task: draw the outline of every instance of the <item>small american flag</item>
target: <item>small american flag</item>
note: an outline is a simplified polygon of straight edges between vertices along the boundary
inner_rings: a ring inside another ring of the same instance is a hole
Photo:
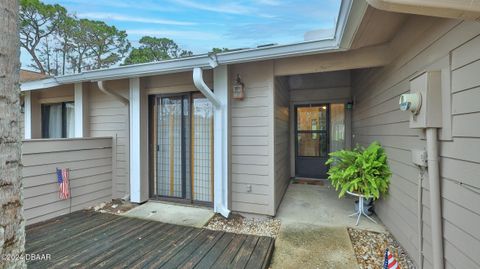
[[[385,252],[385,257],[384,264],[383,268],[386,269],[400,269],[399,265],[395,258],[394,258],[392,254],[389,250],[388,247]]]
[[[59,188],[59,198],[63,200],[67,199],[70,197],[69,184],[69,174],[68,169],[61,169],[57,168],[56,171]]]

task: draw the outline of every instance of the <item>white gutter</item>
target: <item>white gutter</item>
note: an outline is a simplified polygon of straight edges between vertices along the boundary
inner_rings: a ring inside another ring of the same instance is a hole
[[[105,83],[102,79],[102,81],[98,81],[97,83],[99,90],[108,95],[113,97],[121,102],[126,105],[129,105],[129,100],[123,96],[113,91],[109,90],[105,88]]]

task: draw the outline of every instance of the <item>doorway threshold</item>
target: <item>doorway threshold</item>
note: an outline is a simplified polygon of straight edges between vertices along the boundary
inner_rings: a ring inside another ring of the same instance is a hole
[[[328,180],[324,179],[313,178],[301,177],[293,177],[291,181],[292,184],[303,184],[312,185],[325,186],[329,186],[329,184]]]

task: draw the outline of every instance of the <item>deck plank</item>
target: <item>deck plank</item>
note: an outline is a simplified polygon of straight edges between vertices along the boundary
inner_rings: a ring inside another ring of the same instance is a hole
[[[242,235],[163,223],[89,211],[80,211],[26,227],[26,253],[51,254],[51,260],[26,261],[29,268],[184,268],[267,268],[273,251],[273,238],[248,235]]]
[[[191,256],[196,254],[195,253],[206,241],[215,237],[215,232],[208,230],[202,230],[200,234],[180,251],[171,257],[169,261],[164,264],[161,268],[177,268],[187,259]]]
[[[212,268],[227,268],[231,265],[230,264],[235,257],[241,247],[245,241],[247,237],[246,235],[240,234],[236,234],[230,243],[226,248],[224,252],[218,257],[217,261],[213,264]]]
[[[120,238],[125,231],[130,231],[136,229],[137,225],[143,224],[132,219],[120,219],[114,224],[109,226],[108,229],[104,228],[90,232],[89,234],[76,240],[72,240],[64,245],[55,247],[54,249],[47,249],[55,258],[55,261],[50,261],[50,265],[52,268],[56,267],[61,268],[65,264],[76,264],[80,265],[83,263],[77,263],[77,259],[85,260],[88,257],[96,257],[102,254],[97,251],[101,248],[105,250],[111,249],[114,245],[115,239]]]
[[[259,239],[259,237],[251,236],[249,236],[245,241],[230,265],[229,268],[245,268],[245,267],[249,260],[254,250]]]
[[[211,268],[218,258],[223,252],[234,237],[234,234],[229,233],[225,233],[223,237],[218,241],[202,259],[199,264],[196,265],[195,268],[202,269],[207,269]]]
[[[211,237],[209,238],[196,250],[194,254],[189,257],[180,264],[176,268],[183,269],[190,269],[195,267],[203,258],[215,245],[224,235],[226,233],[222,232],[215,232],[215,237]]]
[[[266,268],[270,260],[271,256],[271,252],[273,252],[273,239],[268,237],[260,237],[257,243],[247,264],[245,268],[249,269],[260,268]]]
[[[80,224],[56,224],[54,229],[44,233],[43,237],[35,239],[29,239],[32,240],[28,245],[27,251],[31,252],[35,252],[39,249],[44,249],[48,248],[53,247],[59,244],[63,244],[64,240],[75,240],[76,238],[84,236],[88,234],[93,230],[97,230],[103,226],[113,225],[116,221],[120,221],[118,218],[94,216],[90,218],[85,221],[81,221]]]

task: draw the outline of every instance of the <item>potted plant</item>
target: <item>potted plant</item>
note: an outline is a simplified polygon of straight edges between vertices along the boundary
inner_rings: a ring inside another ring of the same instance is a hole
[[[374,142],[366,148],[359,146],[352,150],[342,150],[330,153],[330,157],[326,163],[330,167],[328,173],[328,178],[337,191],[340,190],[339,194],[339,198],[343,197],[347,191],[353,193],[360,194],[367,198],[374,200],[378,199],[383,195],[387,194],[391,176],[391,172],[387,163],[387,157],[384,150],[378,142]]]

